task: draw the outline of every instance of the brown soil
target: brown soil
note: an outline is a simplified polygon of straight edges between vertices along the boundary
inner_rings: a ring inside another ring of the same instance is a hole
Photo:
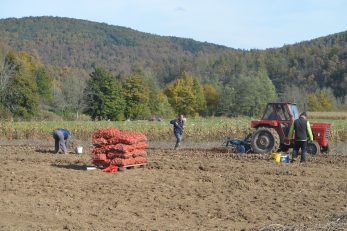
[[[220,149],[183,149],[176,151],[168,149],[149,149],[149,163],[145,169],[132,169],[125,172],[104,173],[99,170],[89,171],[84,170],[90,165],[90,150],[81,155],[70,154],[66,155],[51,154],[48,147],[24,145],[1,145],[0,150],[0,161],[2,165],[0,169],[1,190],[0,195],[0,230],[254,230],[347,230],[347,155],[323,155],[309,158],[306,164],[278,164],[273,162],[268,155],[240,155],[220,152]]]

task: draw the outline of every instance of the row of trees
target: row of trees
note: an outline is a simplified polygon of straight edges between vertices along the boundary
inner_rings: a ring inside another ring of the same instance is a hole
[[[165,86],[163,90],[157,88],[153,81],[145,81],[146,77],[140,73],[131,75],[120,81],[110,73],[102,69],[98,68],[92,74],[85,91],[86,99],[86,112],[94,119],[98,118],[105,119],[117,120],[125,118],[134,119],[140,119],[147,118],[151,115],[170,116],[174,113],[179,114],[184,114],[192,116],[200,115],[205,116],[221,116],[225,115],[229,116],[246,115],[252,116],[259,115],[267,102],[277,99],[275,88],[265,72],[254,73],[248,76],[243,76],[228,84],[201,84],[196,77],[186,72],[182,72],[175,81]]]
[[[93,118],[91,119],[108,119],[112,120],[133,119],[145,119],[157,114],[165,117],[172,116],[174,113],[171,106],[168,102],[167,97],[158,89],[153,81],[149,79],[146,80],[144,75],[140,73],[136,73],[121,80],[121,79],[114,76],[109,72],[100,68],[96,68],[88,81],[86,89],[84,91],[85,112]]]
[[[81,76],[74,75],[72,71],[67,68],[58,68],[50,66],[46,67],[42,64],[37,54],[26,52],[15,52],[11,51],[6,56],[0,68],[0,111],[2,118],[15,118],[30,119],[34,118],[47,119],[56,119],[69,113],[82,111],[83,107],[83,90],[85,87],[85,82]]]
[[[277,91],[284,94],[297,87],[302,91],[312,94],[324,88],[329,88],[340,105],[344,104],[347,91],[347,76],[346,72],[347,58],[347,31],[292,45],[287,45],[280,48],[261,50],[238,50],[207,43],[203,43],[188,39],[158,36],[139,32],[126,28],[81,20],[53,17],[30,17],[19,19],[6,19],[0,20],[0,60],[10,49],[19,50],[30,50],[38,53],[46,67],[54,66],[50,69],[69,67],[63,74],[58,69],[54,72],[49,71],[50,76],[59,80],[65,78],[64,83],[68,79],[77,82],[77,78],[82,78],[83,84],[95,67],[101,67],[122,78],[131,75],[137,70],[141,70],[152,75],[162,89],[177,78],[184,70],[192,74],[202,83],[212,83],[221,94],[222,90],[219,85],[229,84],[233,85],[236,79],[263,71],[267,74],[275,86]],[[57,85],[54,90],[68,88],[63,85]],[[300,97],[300,101],[307,99]],[[60,98],[64,99],[64,93]]]
[[[136,119],[147,119],[154,116],[167,117],[177,114],[185,114],[191,116],[235,116],[239,115],[258,116],[262,111],[266,103],[277,99],[277,94],[275,88],[266,71],[260,70],[229,79],[225,82],[219,81],[201,83],[198,77],[184,71],[179,74],[175,80],[168,84],[161,86],[152,74],[141,71],[136,71],[127,76],[115,75],[102,68],[95,68],[91,74],[84,76],[79,76],[71,69],[67,67],[60,68],[42,65],[37,54],[25,52],[9,52],[5,58],[0,74],[0,108],[3,116],[27,119],[36,118],[56,119],[56,115],[64,116],[70,119],[72,114],[78,117],[82,112],[88,115],[93,119],[111,120]],[[334,106],[331,99],[333,94],[328,91],[320,91],[315,93],[305,95],[305,101],[311,110],[332,110]],[[293,89],[288,89],[286,93],[288,98]]]

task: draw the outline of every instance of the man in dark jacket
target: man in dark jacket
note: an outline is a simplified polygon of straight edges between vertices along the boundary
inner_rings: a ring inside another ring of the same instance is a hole
[[[176,119],[170,121],[170,125],[171,123],[173,126],[173,131],[176,138],[176,144],[174,148],[175,149],[177,149],[179,146],[182,139],[182,138],[184,127],[185,117],[184,119],[183,115],[179,115]]]
[[[60,149],[64,154],[67,154],[67,147],[68,141],[71,135],[70,131],[66,130],[68,129],[61,128],[59,128],[53,131],[53,137],[55,140],[55,153],[58,153]]]
[[[300,114],[299,118],[294,121],[291,126],[288,136],[290,140],[293,136],[293,132],[295,131],[294,143],[292,161],[293,162],[295,161],[298,155],[299,150],[301,149],[301,159],[300,163],[305,162],[305,157],[307,149],[307,141],[311,142],[313,140],[313,136],[310,125],[309,121],[306,120],[306,112],[304,112]]]

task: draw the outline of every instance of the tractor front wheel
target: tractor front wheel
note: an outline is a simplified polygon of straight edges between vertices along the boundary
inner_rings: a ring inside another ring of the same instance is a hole
[[[312,155],[316,155],[320,154],[320,148],[319,144],[315,141],[313,141],[307,144],[307,153]]]
[[[251,145],[254,152],[259,153],[270,153],[279,149],[280,143],[280,139],[278,134],[275,129],[271,128],[270,128],[263,127],[259,128],[253,133],[251,141]]]

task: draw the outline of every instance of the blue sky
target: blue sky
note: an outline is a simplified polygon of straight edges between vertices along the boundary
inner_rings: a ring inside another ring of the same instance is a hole
[[[96,0],[58,0],[54,1],[46,0],[1,0],[0,9],[0,18],[32,16],[58,16],[82,19],[127,27],[140,31],[160,35],[167,35],[188,38],[223,45],[234,48],[249,49],[262,49],[281,46],[315,38],[347,30],[347,0],[220,0]]]

